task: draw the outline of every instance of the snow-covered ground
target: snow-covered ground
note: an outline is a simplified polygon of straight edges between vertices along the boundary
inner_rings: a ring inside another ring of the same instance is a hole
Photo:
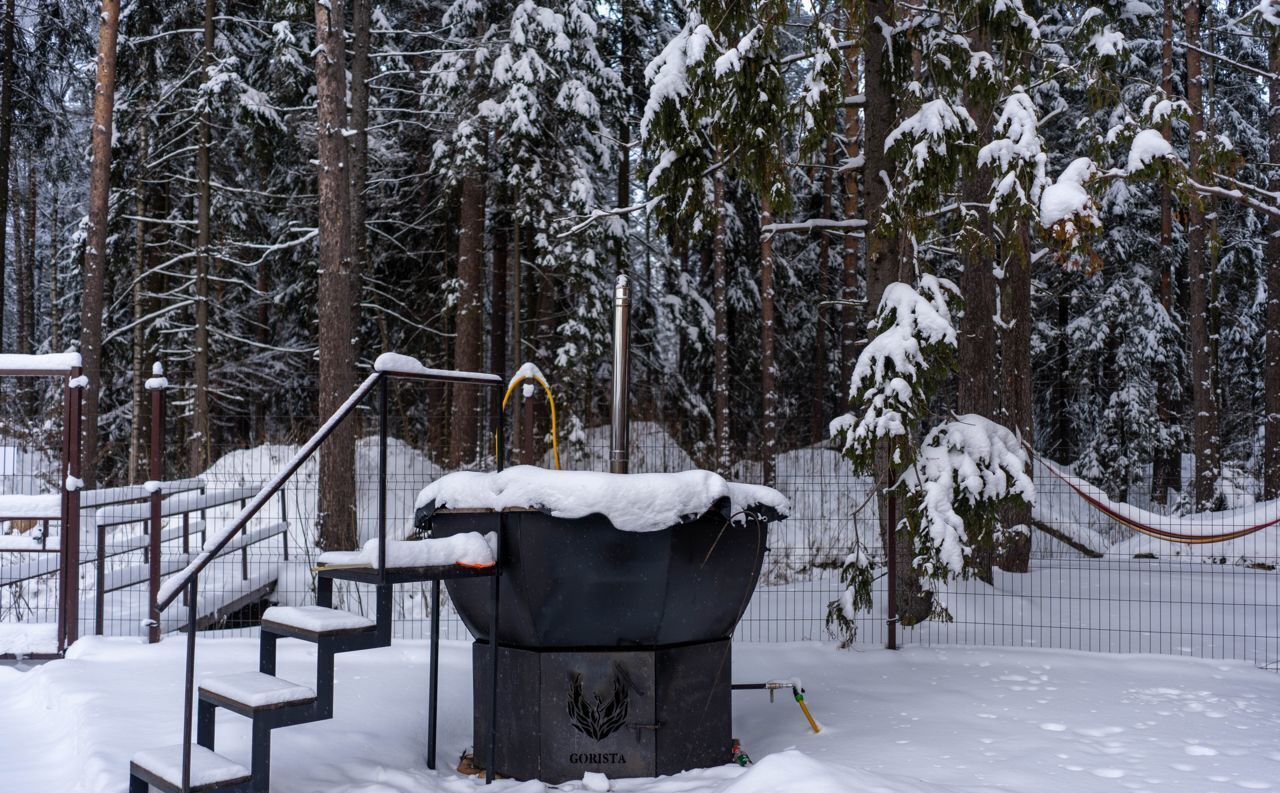
[[[1280,676],[1240,663],[1162,657],[972,648],[842,651],[819,643],[743,644],[735,648],[733,678],[739,682],[799,677],[824,731],[813,736],[789,696],[770,704],[764,692],[735,692],[734,732],[756,764],[746,769],[728,765],[654,780],[615,780],[613,790],[635,793],[925,793],[1160,791],[1164,793],[1221,793],[1280,788]],[[74,646],[68,657],[23,671],[0,666],[0,784],[7,793],[124,793],[129,757],[138,749],[173,743],[180,733],[183,641],[173,638],[149,647],[131,639],[87,639]],[[343,655],[338,659],[335,719],[277,730],[273,746],[273,792],[480,793],[481,783],[451,771],[460,752],[470,744],[469,648],[455,641],[442,647],[440,772],[425,768],[427,648],[422,642],[398,641],[389,648]],[[256,663],[257,643],[251,639],[202,639],[197,652],[199,674],[248,670]],[[286,640],[280,647],[280,675],[308,685],[314,672],[314,646]],[[249,721],[223,712],[218,723],[219,751],[247,762]],[[493,790],[534,793],[547,789],[539,783],[499,782]],[[562,790],[583,789],[579,782],[559,786]]]

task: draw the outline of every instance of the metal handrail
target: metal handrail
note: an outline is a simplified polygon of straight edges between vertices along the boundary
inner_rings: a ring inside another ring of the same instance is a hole
[[[352,394],[298,451],[285,467],[274,477],[250,500],[210,549],[206,548],[182,571],[166,582],[158,594],[156,612],[163,612],[178,596],[183,588],[207,566],[240,530],[244,528],[329,436],[346,417],[355,410],[363,399],[383,377],[388,376],[495,387],[502,385],[502,379],[496,375],[485,373],[429,369],[412,359],[405,357],[404,365],[400,365],[400,356],[383,355],[375,363],[375,369],[357,388]],[[380,550],[380,562],[385,551],[384,541]]]
[[[198,621],[198,576],[295,473],[375,386],[381,384],[379,399],[379,570],[386,572],[386,473],[388,414],[387,378],[396,377],[500,387],[503,379],[493,374],[428,369],[415,360],[402,356],[384,354],[375,362],[374,370],[298,451],[284,468],[265,484],[215,542],[157,592],[152,613],[152,621],[158,626],[158,615],[171,604],[183,590],[187,590],[189,609],[186,634],[185,685],[181,782],[180,789],[185,793],[191,789],[191,762],[193,721],[195,634]],[[494,780],[497,686],[497,610],[498,578],[495,574],[493,582],[492,678],[490,736],[486,784]],[[152,494],[153,587],[159,573],[153,568],[158,557],[159,492]],[[497,466],[501,471],[504,446],[499,400],[494,398],[491,414],[498,441]],[[496,556],[501,554],[502,521],[500,517]],[[436,658],[432,658],[432,675],[436,673]]]
[[[244,528],[329,436],[346,417],[353,411],[384,375],[384,372],[372,372],[338,409],[308,440],[279,472],[250,500],[212,546],[204,548],[188,566],[168,581],[159,591],[156,610],[161,613],[177,598],[183,588],[203,571],[240,530]]]

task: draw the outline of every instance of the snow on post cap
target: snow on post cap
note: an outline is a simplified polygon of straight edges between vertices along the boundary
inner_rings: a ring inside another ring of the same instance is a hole
[[[519,381],[523,379],[529,379],[547,382],[546,378],[537,366],[531,362],[524,362],[512,376],[508,383],[508,391]]]
[[[729,482],[713,472],[700,469],[674,473],[619,474],[583,471],[556,471],[530,466],[518,466],[499,472],[454,472],[438,479],[420,492],[414,507],[482,509],[534,509],[556,517],[573,519],[593,514],[603,514],[618,531],[645,532],[663,530],[707,513],[720,499],[729,499],[733,521],[744,522],[744,512],[765,509],[785,518],[791,508],[787,499],[773,488]]]
[[[0,370],[7,370],[38,373],[61,374],[69,373],[72,368],[82,367],[82,358],[79,352],[72,351],[61,353],[33,354],[0,354]]]
[[[375,360],[373,368],[376,372],[398,374],[447,377],[451,375],[464,375],[470,378],[490,380],[497,382],[502,382],[496,374],[434,369],[425,366],[415,358],[402,354],[389,352],[381,354]]]
[[[169,384],[164,375],[164,368],[160,362],[154,362],[152,369],[152,377],[145,381],[145,388],[148,390],[162,390],[167,388]]]

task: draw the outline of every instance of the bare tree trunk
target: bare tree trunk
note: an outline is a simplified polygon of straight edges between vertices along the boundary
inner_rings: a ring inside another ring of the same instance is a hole
[[[724,190],[723,150],[717,145],[716,150],[717,165],[713,178],[714,203],[713,208],[715,226],[712,247],[714,328],[713,353],[714,428],[717,473],[728,475],[731,467],[729,387],[728,320],[726,244],[727,229]]]
[[[88,384],[83,391],[83,434],[81,476],[87,487],[92,488],[97,480],[98,446],[98,399],[101,376],[101,350],[110,190],[111,149],[116,71],[116,49],[120,9],[119,0],[102,0],[101,9],[90,148],[91,154],[85,257],[81,309],[81,353]]]
[[[860,317],[855,305],[861,243],[858,237],[847,233],[843,238],[843,254],[841,278],[840,339],[841,380],[839,386],[839,404],[843,409],[848,403],[848,391],[857,354],[856,341],[865,334],[865,329],[860,327]],[[859,212],[859,170],[852,165],[859,160],[860,108],[849,104],[844,111],[844,181],[843,219],[855,219]],[[853,48],[845,49],[844,97],[853,97],[859,93],[859,51]],[[846,23],[853,31],[858,12],[856,0],[848,0],[850,9]],[[869,303],[868,310],[874,313],[877,305]]]
[[[775,469],[777,452],[777,408],[778,400],[775,365],[775,301],[774,270],[771,234],[764,234],[760,242],[761,274],[761,384],[763,403],[762,450],[762,463],[763,483],[771,487],[776,483]],[[760,226],[765,226],[773,222],[772,208],[767,185],[761,196]]]
[[[316,33],[315,68],[317,83],[317,114],[319,233],[319,409],[322,419],[332,416],[353,390],[354,367],[353,332],[353,297],[350,220],[349,177],[345,167],[348,152],[344,131],[347,125],[344,17],[343,0],[317,0],[315,5]],[[356,499],[354,469],[355,423],[350,419],[339,424],[320,451],[319,472],[319,546],[324,549],[352,549],[359,543],[355,518]]]
[[[211,252],[211,181],[210,168],[211,118],[210,97],[202,96],[202,105],[198,121],[196,161],[197,201],[197,233],[194,282],[195,296],[193,430],[188,440],[189,469],[194,476],[208,468],[211,458],[209,314],[209,280]],[[206,81],[213,66],[215,0],[204,0],[202,63]]]
[[[458,279],[460,284],[455,323],[454,368],[475,372],[483,366],[483,291],[485,214],[485,186],[481,175],[467,175],[462,178],[461,191],[458,248]],[[450,436],[451,460],[454,466],[470,465],[476,460],[481,401],[475,387],[461,386],[454,389],[454,419]]]
[[[1209,509],[1217,499],[1220,472],[1220,444],[1212,342],[1209,335],[1209,273],[1206,266],[1207,234],[1203,204],[1192,198],[1188,211],[1188,244],[1189,348],[1191,383],[1193,452],[1195,456],[1194,502],[1197,510]],[[1190,45],[1186,49],[1187,98],[1190,111],[1188,169],[1194,178],[1202,178],[1202,147],[1201,134],[1204,130],[1203,83],[1200,52],[1195,48],[1200,42],[1200,0],[1187,0],[1184,4],[1185,36]]]
[[[7,226],[5,220],[9,210],[10,190],[10,166],[13,113],[13,84],[15,68],[15,37],[16,31],[15,0],[6,0],[4,15],[3,44],[0,48],[0,115],[0,349],[4,348],[5,283]]]
[[[1172,245],[1172,197],[1170,187],[1166,184],[1161,186],[1161,222],[1160,245],[1162,254],[1159,258],[1160,267],[1159,298],[1162,306],[1171,316],[1173,312],[1172,291],[1172,275],[1173,261],[1169,255]],[[1180,491],[1182,486],[1180,448],[1157,448],[1153,460],[1153,474],[1151,490],[1153,503],[1164,504],[1170,491]],[[1173,0],[1165,0],[1163,11],[1161,85],[1166,96],[1173,96]],[[1171,424],[1176,420],[1179,407],[1172,395],[1172,383],[1164,380],[1157,383],[1158,414],[1162,423]],[[1172,141],[1172,122],[1166,119],[1161,132],[1166,141]],[[1166,376],[1177,376],[1167,372]]]
[[[874,311],[888,285],[905,277],[899,255],[899,240],[879,228],[888,194],[887,180],[892,180],[897,168],[885,152],[885,142],[896,121],[897,99],[890,70],[890,48],[880,21],[891,27],[894,16],[893,0],[870,0],[866,4],[866,22],[863,29],[866,107],[876,109],[865,116],[865,173],[871,175],[864,180],[867,229],[867,305]],[[925,590],[915,568],[909,533],[906,529],[888,524],[887,497],[878,498],[882,546],[888,548],[888,533],[896,533],[895,556],[896,580],[893,584],[896,615],[901,624],[909,626],[926,620],[933,611],[933,595]],[[882,483],[893,483],[898,473],[889,456],[889,443],[879,445],[876,456],[876,477]],[[849,0],[851,11],[856,13],[855,0]]]

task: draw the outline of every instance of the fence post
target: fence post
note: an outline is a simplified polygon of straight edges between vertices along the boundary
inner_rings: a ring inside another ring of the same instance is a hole
[[[150,534],[148,614],[148,641],[153,644],[160,640],[160,617],[158,603],[162,572],[161,559],[162,486],[163,472],[164,391],[167,386],[162,365],[157,361],[153,364],[152,377],[146,381],[146,387],[151,393],[151,420],[149,446],[150,510],[149,528]]]
[[[70,369],[67,385],[68,431],[68,456],[64,482],[65,513],[61,539],[64,568],[66,602],[65,607],[65,641],[63,649],[74,643],[78,637],[79,624],[79,599],[80,491],[82,484],[80,480],[81,422],[83,387],[88,383],[79,366]]]
[[[898,587],[896,558],[897,506],[897,500],[895,495],[889,495],[887,499],[887,507],[888,529],[886,534],[887,576],[888,582],[887,613],[886,617],[887,635],[886,648],[890,650],[897,650],[896,630],[898,619],[896,597]]]

